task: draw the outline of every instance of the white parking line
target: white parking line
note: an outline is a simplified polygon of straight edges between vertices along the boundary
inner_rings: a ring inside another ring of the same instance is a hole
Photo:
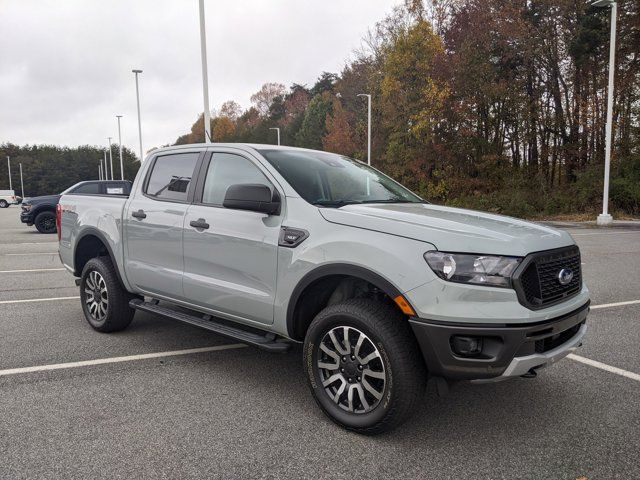
[[[59,271],[63,271],[67,269],[63,268],[51,268],[49,269],[30,269],[8,270],[0,270],[0,273],[17,273],[36,272]]]
[[[64,300],[79,299],[79,296],[70,296],[68,297],[63,297],[41,298],[32,299],[14,300],[10,300],[0,301],[0,304],[14,304],[19,303],[42,302],[49,301]]]
[[[590,359],[574,354],[570,354],[566,357],[575,361],[616,374],[636,381],[640,381],[640,375],[632,372],[615,367]]]
[[[153,353],[116,357],[106,358],[82,361],[27,367],[0,370],[0,376],[4,376],[27,373],[31,373],[47,371],[73,368],[134,361],[175,356],[178,356],[226,350],[245,348],[247,344],[229,344],[217,346]]]
[[[639,231],[635,231],[615,232],[604,232],[582,233],[570,233],[572,237],[573,236],[582,236],[603,235],[614,235],[635,234],[640,234],[640,229]]]
[[[7,245],[37,245],[52,244],[56,245],[59,243],[56,241],[50,241],[46,242],[19,242],[8,244],[4,244]]]
[[[2,254],[5,256],[24,256],[43,255],[58,255],[58,254],[57,250],[56,252],[48,252],[28,253],[12,253]]]
[[[598,309],[614,307],[623,306],[627,305],[640,304],[640,300],[630,300],[632,301],[627,301],[611,303],[605,304],[593,305],[589,308],[594,309]]]

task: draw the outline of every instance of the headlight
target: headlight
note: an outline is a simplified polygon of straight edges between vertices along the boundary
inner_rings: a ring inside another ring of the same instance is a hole
[[[29,211],[30,211],[32,207],[32,205],[28,204],[22,204],[21,206],[24,212]]]
[[[425,259],[432,270],[442,279],[453,282],[509,288],[511,284],[511,276],[522,258],[512,257],[468,254],[459,254],[436,251],[430,251],[424,254]]]

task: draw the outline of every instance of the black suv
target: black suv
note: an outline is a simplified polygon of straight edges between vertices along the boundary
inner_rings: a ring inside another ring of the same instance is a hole
[[[132,185],[130,181],[124,181],[108,180],[106,181],[85,181],[75,184],[59,194],[35,197],[23,200],[21,205],[22,209],[20,217],[22,223],[26,223],[29,226],[35,225],[37,229],[40,233],[56,233],[56,207],[62,194],[103,195],[129,195]]]

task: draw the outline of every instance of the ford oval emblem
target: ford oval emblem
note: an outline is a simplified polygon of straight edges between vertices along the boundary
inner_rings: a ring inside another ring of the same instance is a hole
[[[573,278],[573,273],[572,269],[564,268],[559,271],[559,272],[557,277],[560,284],[562,285],[566,285],[570,283]]]

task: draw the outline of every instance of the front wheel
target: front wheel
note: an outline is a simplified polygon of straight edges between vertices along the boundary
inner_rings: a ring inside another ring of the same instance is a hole
[[[327,307],[318,314],[309,327],[304,344],[304,356],[307,379],[315,400],[328,417],[345,428],[363,434],[376,434],[393,429],[402,423],[418,408],[426,383],[426,369],[415,338],[405,317],[393,307],[370,299],[352,299],[347,301]]]
[[[0,208],[8,208],[9,204],[6,200],[2,199],[0,201]]]
[[[57,232],[56,223],[56,217],[54,213],[46,211],[38,214],[35,218],[34,223],[37,229],[40,233],[47,234],[52,234]]]

